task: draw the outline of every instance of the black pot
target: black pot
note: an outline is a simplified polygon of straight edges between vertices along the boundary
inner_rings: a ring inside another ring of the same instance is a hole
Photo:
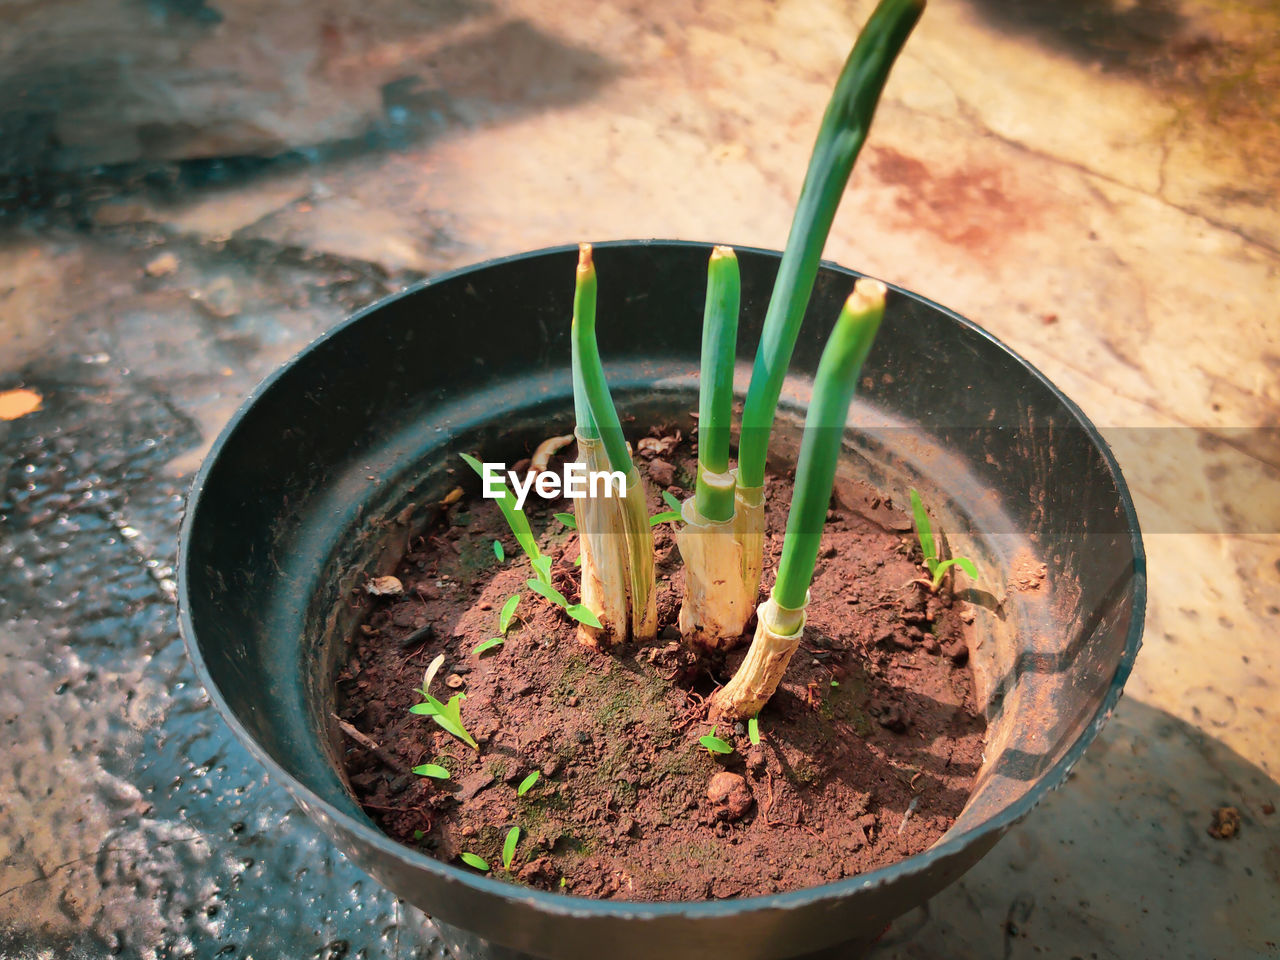
[[[862,474],[904,503],[907,486],[918,487],[955,544],[978,560],[987,591],[972,590],[983,638],[970,657],[989,725],[985,760],[970,801],[955,826],[932,849],[871,873],[788,894],[690,903],[603,902],[522,888],[440,862],[390,840],[364,816],[344,783],[332,714],[335,665],[360,613],[350,602],[367,575],[388,572],[446,490],[471,479],[455,454],[475,450],[499,460],[570,426],[569,323],[576,250],[564,247],[490,262],[429,281],[361,312],[311,345],[256,390],[219,437],[194,483],[182,531],[179,584],[181,622],[191,658],[211,697],[237,734],[344,852],[387,887],[433,916],[464,957],[641,958],[848,956],[872,941],[898,916],[957,879],[1048,791],[1059,786],[1115,706],[1140,644],[1145,602],[1144,556],[1134,508],[1116,464],[1096,430],[1040,373],[974,324],[910,292],[893,289],[849,430],[847,472]],[[598,244],[600,343],[619,408],[637,424],[685,419],[695,407],[708,244],[666,242]],[[827,265],[821,270],[793,363],[795,394],[800,397],[855,273]],[[776,252],[740,250],[743,290],[740,359],[751,362],[777,264]],[[781,459],[793,448],[802,405],[782,410],[775,442]]]

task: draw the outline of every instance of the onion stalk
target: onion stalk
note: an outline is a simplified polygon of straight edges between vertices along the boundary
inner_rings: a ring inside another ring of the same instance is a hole
[[[844,190],[871,123],[890,70],[925,7],[925,0],[881,0],[860,34],[842,70],[822,120],[767,310],[743,413],[737,477],[737,503],[739,538],[745,557],[744,575],[759,580],[764,533],[763,497],[768,446],[781,390],[816,277],[819,261]]]
[[[730,247],[716,246],[710,256],[703,324],[696,494],[682,505],[680,526],[675,536],[685,567],[685,591],[678,619],[682,636],[705,649],[717,649],[736,645],[753,611],[759,579],[745,579],[742,543],[736,538],[735,479],[729,468],[730,435],[733,397],[733,378],[740,299],[740,276],[736,256]]]
[[[858,377],[879,328],[884,312],[886,289],[878,280],[860,279],[845,304],[820,359],[798,459],[795,485],[777,577],[769,598],[757,608],[758,626],[746,658],[730,681],[712,697],[712,710],[736,718],[754,717],[774,693],[802,637],[811,584],[845,430],[849,406],[856,391]]]
[[[595,336],[597,282],[590,244],[579,246],[571,333],[572,363],[578,456],[591,477],[599,471],[618,472],[625,477],[625,496],[607,496],[590,482],[587,496],[575,498],[575,517],[582,556],[582,602],[599,620],[601,628],[579,623],[579,639],[593,646],[629,638],[650,639],[656,635],[657,621],[653,545],[642,480],[630,456],[606,380]]]

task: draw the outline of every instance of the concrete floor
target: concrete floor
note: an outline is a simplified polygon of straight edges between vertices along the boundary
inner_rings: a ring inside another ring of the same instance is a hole
[[[194,684],[174,628],[171,568],[184,485],[215,434],[255,382],[352,309],[424,275],[505,253],[583,239],[660,236],[780,247],[827,90],[871,4],[814,0],[625,4],[496,0],[318,2],[53,0],[0,13],[0,407],[7,489],[0,504],[0,710],[9,762],[0,769],[0,956],[441,956],[428,923],[347,865],[231,738]],[[976,320],[1036,364],[1105,430],[1130,481],[1148,539],[1151,592],[1145,645],[1119,710],[1069,782],[959,883],[891,928],[875,957],[1280,957],[1280,706],[1280,486],[1280,215],[1280,14],[1264,0],[934,0],[896,72],[828,245],[826,257],[914,289]],[[1224,842],[1206,833],[1214,807],[1238,807],[1242,833]],[[41,409],[25,413],[18,387],[40,395]]]

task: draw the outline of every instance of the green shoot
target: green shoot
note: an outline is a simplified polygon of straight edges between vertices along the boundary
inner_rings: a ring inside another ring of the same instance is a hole
[[[699,738],[699,743],[711,753],[726,755],[735,752],[731,744],[716,736],[716,726],[713,726],[712,732]]]
[[[596,340],[596,299],[597,281],[590,244],[580,244],[573,308],[571,339],[575,408],[578,429],[584,436],[592,439],[599,438],[603,444],[611,469],[631,475],[633,463],[626,446],[620,421],[608,387]]]
[[[416,828],[413,832],[413,840],[419,840],[423,839],[426,835],[425,831]]]
[[[421,776],[444,780],[450,779],[450,774],[448,770],[442,766],[430,763],[426,763],[412,768],[413,773]]]
[[[855,393],[859,374],[876,335],[884,312],[885,286],[876,280],[859,280],[845,304],[821,356],[806,419],[796,471],[796,482],[784,539],[783,551],[772,595],[778,606],[799,611],[807,605],[807,595],[814,571],[843,439],[849,406]],[[780,633],[795,633],[795,628]]]
[[[502,850],[502,862],[505,871],[510,872],[511,867],[519,840],[521,832],[519,826],[514,826],[508,832],[505,838]]]
[[[517,789],[517,796],[522,797],[536,784],[540,777],[540,771],[534,770],[522,780]]]
[[[913,487],[910,491],[913,518],[925,564],[932,578],[929,584],[930,592],[937,593],[948,570],[953,566],[958,566],[975,582],[978,578],[978,572],[975,564],[970,558],[961,556],[939,561],[936,542],[928,516],[918,492]]]
[[[663,500],[671,510],[678,514],[682,508],[681,502],[669,491],[663,489],[661,496]]]
[[[535,571],[540,581],[548,585],[551,583],[551,572],[552,558],[545,555],[540,555],[536,558],[531,559],[531,565]]]
[[[470,852],[464,852],[460,854],[460,859],[469,866],[482,872],[489,872],[490,868],[489,864],[483,859],[475,854]]]
[[[493,542],[493,551],[497,559],[500,563],[505,561],[505,550],[500,540],[495,539]]]
[[[924,9],[924,0],[881,0],[858,38],[842,70],[821,123],[767,311],[743,413],[738,474],[743,487],[763,486],[769,439],[782,386],[817,273],[820,257],[846,184],[866,136],[891,66]]]
[[[414,705],[410,709],[411,713],[428,716],[439,726],[453,736],[466,743],[478,752],[479,748],[478,744],[465,728],[460,717],[461,702],[465,699],[465,694],[454,694],[447,704],[444,704],[423,689],[416,691],[423,696],[425,702]]]
[[[565,607],[565,611],[570,617],[579,622],[596,629],[602,629],[602,625],[596,615],[586,606],[580,603],[571,605]]]
[[[499,479],[502,494],[495,499],[515,538],[537,570],[537,561],[543,557],[523,510],[516,509],[515,505],[516,499],[505,480]],[[483,480],[485,473],[482,465],[476,458],[464,453],[460,456]],[[548,570],[551,558],[546,558]]]
[[[505,637],[499,636],[482,642],[474,647],[472,654],[478,656],[505,643]]]
[[[840,685],[838,681],[834,679],[830,681],[830,686],[833,688],[838,688]]]
[[[577,529],[576,519],[573,514],[565,512],[558,512],[554,514],[554,518],[561,522],[566,528],[573,530]]]
[[[520,602],[520,594],[513,594],[505,603],[500,613],[499,622],[499,633],[505,636],[513,619],[516,610]]]
[[[534,591],[553,603],[562,608],[567,608],[569,605],[567,600],[562,593],[548,583],[533,579],[529,579],[526,584]]]
[[[677,521],[681,520],[681,514],[676,511],[664,511],[649,518],[650,526],[655,526],[661,523]]]
[[[759,727],[758,716],[754,716],[748,719],[747,730],[749,739],[752,745],[759,745],[761,741],[761,737]]]
[[[734,484],[708,483],[707,474],[726,476],[729,470],[729,453],[733,395],[733,379],[740,300],[740,278],[737,259],[732,247],[716,246],[710,256],[702,333],[701,378],[698,432],[698,459],[695,498],[695,509],[706,521],[723,522],[732,519],[734,514]]]

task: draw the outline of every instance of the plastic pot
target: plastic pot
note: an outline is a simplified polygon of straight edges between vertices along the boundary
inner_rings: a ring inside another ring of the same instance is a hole
[[[687,903],[598,901],[526,889],[431,859],[389,839],[362,813],[343,782],[333,711],[335,665],[360,613],[352,601],[367,576],[390,571],[413,531],[430,521],[437,501],[456,484],[473,482],[455,454],[468,450],[503,460],[571,424],[568,327],[576,250],[564,247],[490,262],[434,279],[366,309],[312,344],[259,387],[219,436],[195,481],[182,530],[179,581],[180,619],[191,658],[212,699],[240,738],[345,853],[386,886],[433,917],[462,957],[641,958],[852,956],[903,913],[957,879],[1048,791],[1059,786],[1115,706],[1140,644],[1145,602],[1144,556],[1133,504],[1109,450],[1082,413],[1035,369],[973,323],[912,293],[894,289],[849,425],[846,466],[905,503],[908,486],[919,487],[956,548],[977,558],[985,590],[972,590],[981,638],[970,657],[989,727],[985,758],[971,799],[955,825],[932,849],[868,874],[781,895]],[[619,407],[637,426],[686,419],[695,406],[707,244],[644,241],[598,245],[600,342]],[[793,449],[806,385],[828,331],[857,273],[827,264],[819,274],[776,438],[779,459]],[[776,252],[739,250],[744,287],[739,359],[750,364],[777,264]]]

